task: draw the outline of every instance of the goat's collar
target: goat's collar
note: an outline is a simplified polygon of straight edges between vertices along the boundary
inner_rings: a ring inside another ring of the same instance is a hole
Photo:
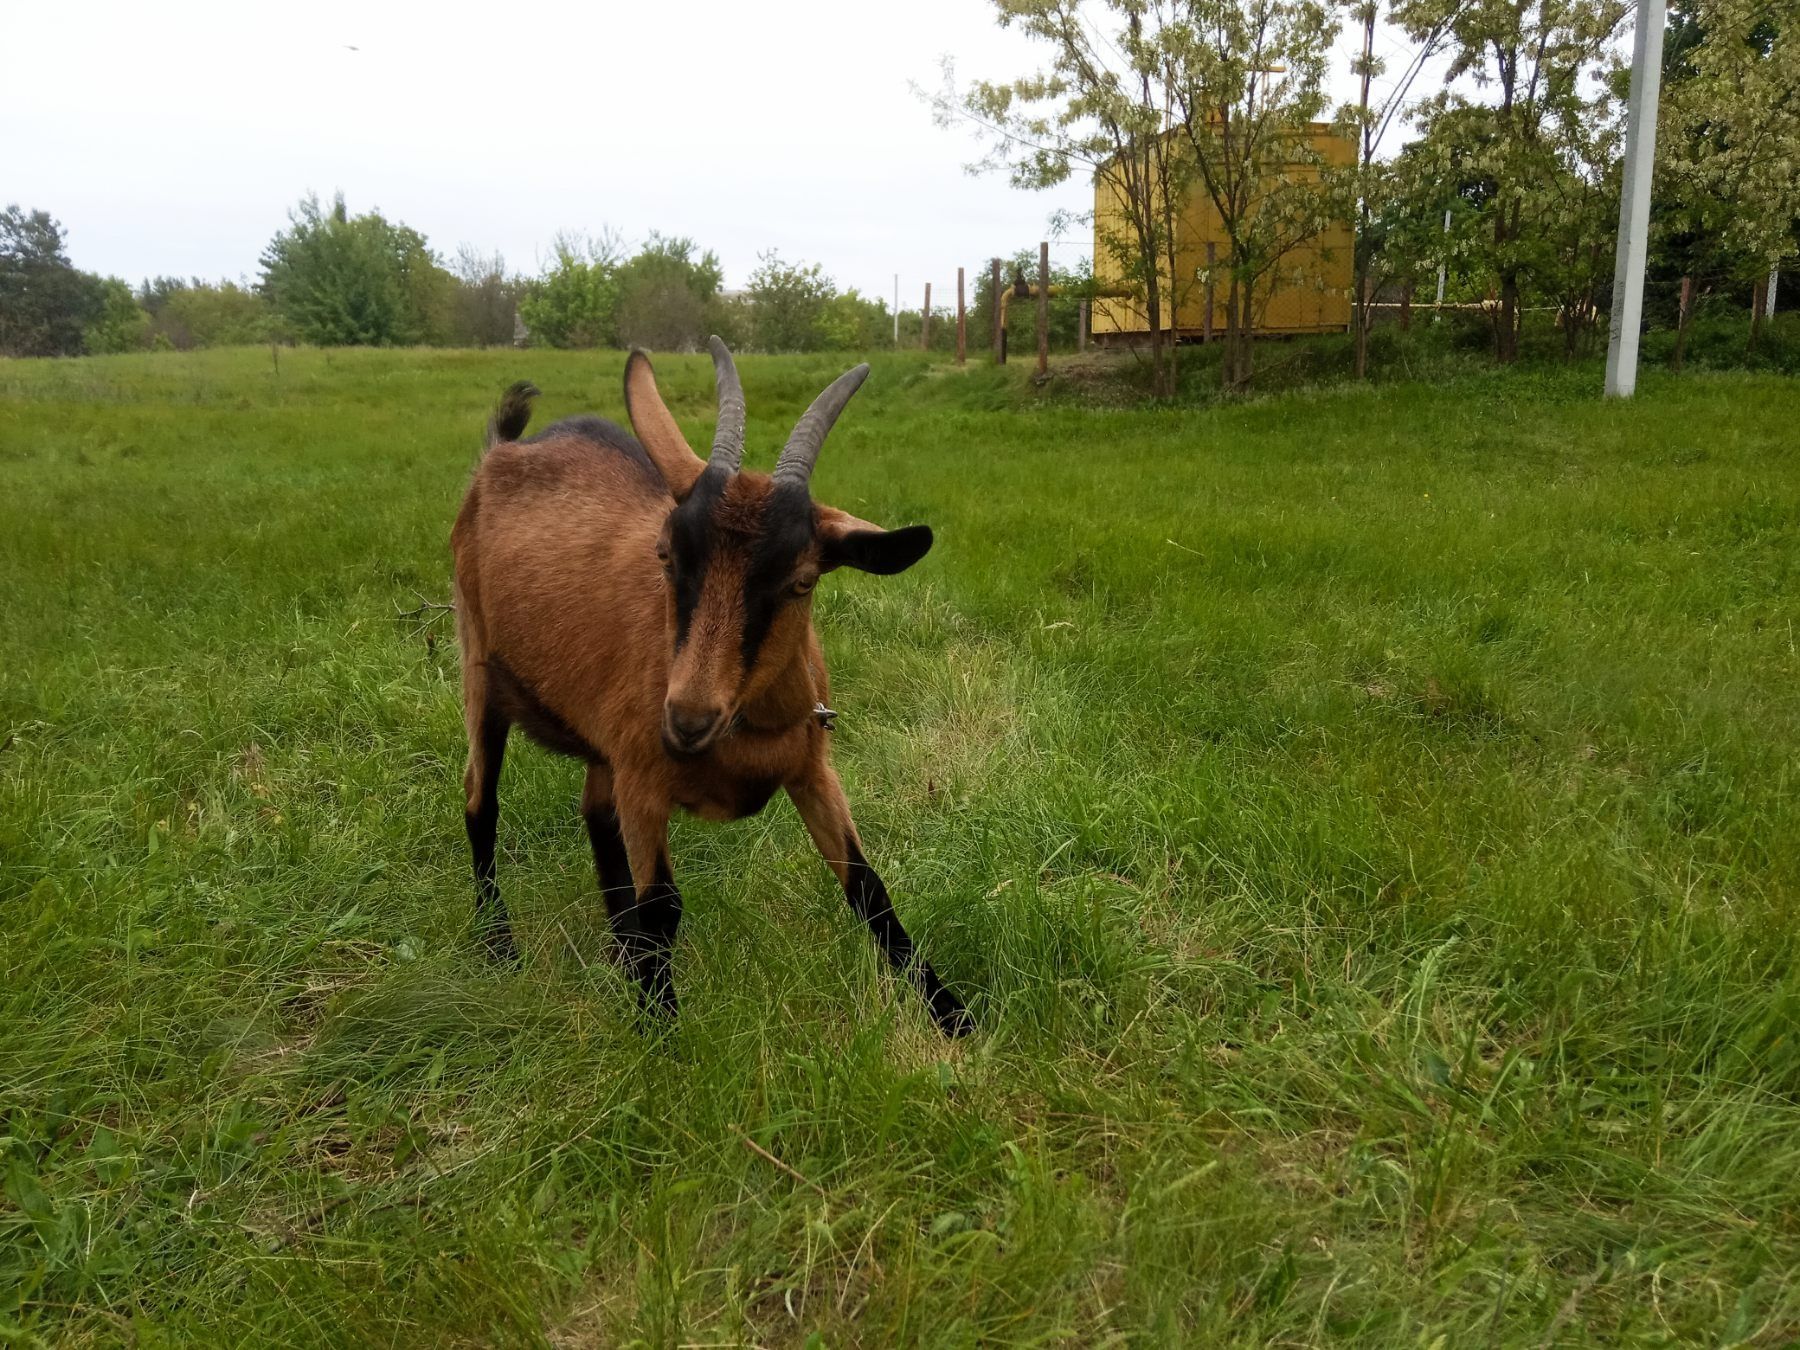
[[[835,732],[837,725],[838,711],[827,706],[822,702],[815,702],[809,716],[825,732]],[[747,727],[754,731],[768,732],[785,730],[787,727],[773,727],[752,723],[741,711],[734,715],[721,739],[732,736]]]
[[[822,729],[827,732],[835,732],[838,713],[829,707],[822,701],[815,701],[813,708],[813,715]],[[821,682],[820,673],[809,657],[807,664],[808,674],[816,688]]]
[[[838,713],[819,698],[822,679],[816,666],[809,658],[790,667],[752,705],[740,708],[727,731],[727,735],[743,732],[766,734],[780,734],[811,722],[828,731],[835,730]]]

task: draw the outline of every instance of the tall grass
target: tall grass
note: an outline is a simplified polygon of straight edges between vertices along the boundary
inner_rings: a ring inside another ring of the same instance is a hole
[[[597,904],[569,764],[521,747],[502,786],[502,878],[528,958],[521,973],[488,968],[473,945],[458,785],[462,748],[451,635],[394,614],[448,594],[446,534],[491,401],[524,375],[547,391],[541,414],[620,410],[618,358],[546,353],[284,352],[247,351],[0,366],[0,1333],[19,1342],[341,1344],[1785,1343],[1800,1335],[1800,979],[1794,959],[1800,873],[1797,388],[1776,376],[1647,374],[1636,402],[1602,405],[1587,372],[1529,371],[1137,412],[1030,394],[1021,374],[887,358],[834,435],[817,473],[818,495],[876,520],[936,525],[939,548],[905,578],[830,577],[818,603],[843,713],[837,753],[872,854],[933,962],[970,997],[982,1032],[950,1048],[880,966],[785,803],[737,826],[677,826],[683,1023],[661,1037],[640,1031]],[[746,359],[753,461],[765,465],[833,358]],[[697,444],[712,421],[705,363],[670,359],[658,372]]]

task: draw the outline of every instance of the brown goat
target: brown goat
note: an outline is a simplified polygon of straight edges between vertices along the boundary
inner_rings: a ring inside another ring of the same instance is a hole
[[[635,436],[598,417],[572,417],[522,441],[536,389],[521,382],[504,395],[452,534],[469,761],[465,777],[466,821],[475,870],[477,924],[496,955],[514,956],[510,925],[495,882],[496,791],[509,730],[516,724],[541,745],[587,763],[581,806],[610,919],[645,1007],[675,1013],[669,955],[682,910],[667,855],[667,822],[675,807],[715,821],[751,816],[782,788],[889,961],[914,979],[940,1028],[954,1036],[971,1027],[962,1004],[915,951],[862,847],[829,753],[829,693],[823,652],[811,621],[811,594],[820,575],[843,565],[885,575],[905,570],[930,550],[932,534],[924,525],[886,531],[811,499],[808,480],[824,437],[869,370],[864,364],[842,375],[805,411],[771,475],[742,470],[745,406],[732,356],[716,336],[711,343],[720,411],[710,461],[695,456],[659,395],[648,356],[634,351],[625,370],[625,397]]]

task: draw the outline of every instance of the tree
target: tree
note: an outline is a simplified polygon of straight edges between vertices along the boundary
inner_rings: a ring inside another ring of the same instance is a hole
[[[1440,265],[1452,272],[1452,235],[1445,230],[1444,217],[1466,208],[1454,180],[1445,180],[1423,154],[1424,147],[1415,141],[1390,160],[1370,162],[1362,176],[1360,188],[1369,215],[1360,247],[1365,249],[1365,276],[1372,291],[1397,283],[1404,291],[1431,283]]]
[[[301,340],[322,345],[403,345],[438,340],[445,331],[453,281],[438,263],[424,236],[403,224],[389,222],[378,210],[351,219],[340,193],[327,213],[314,195],[306,197],[290,214],[290,228],[275,235],[262,255],[262,288],[281,317]]]
[[[1097,190],[1096,250],[1107,281],[1117,278],[1141,298],[1151,331],[1153,388],[1159,395],[1174,391],[1174,353],[1162,353],[1165,305],[1173,319],[1185,294],[1201,283],[1178,255],[1177,223],[1200,191],[1216,213],[1225,236],[1226,387],[1242,388],[1251,373],[1250,335],[1257,310],[1284,278],[1280,265],[1330,221],[1331,195],[1306,134],[1323,108],[1326,59],[1338,26],[1324,0],[1110,0],[1091,6],[1076,0],[995,0],[1003,25],[1017,25],[1053,51],[1049,70],[1004,85],[976,84],[958,104],[948,92],[938,99],[941,121],[960,114],[987,128],[995,141],[995,161],[1010,166],[1015,184],[1040,188],[1066,180],[1078,166],[1091,174]]]
[[[621,345],[667,351],[693,351],[705,340],[707,323],[724,278],[717,256],[710,251],[699,252],[694,240],[652,231],[642,248],[618,272],[617,336]]]
[[[978,82],[958,96],[946,67],[946,86],[933,101],[940,126],[966,120],[985,130],[991,145],[984,167],[1006,168],[1015,187],[1040,190],[1064,182],[1078,171],[1088,175],[1111,208],[1095,221],[1097,249],[1115,277],[1143,306],[1149,327],[1153,394],[1164,398],[1175,391],[1175,351],[1167,331],[1178,297],[1169,293],[1184,284],[1175,265],[1175,217],[1186,195],[1186,181],[1167,131],[1173,112],[1164,0],[1110,0],[1088,7],[1079,0],[993,0],[1002,26],[1016,28],[1050,49],[1048,68],[1005,83]]]
[[[702,298],[676,278],[663,274],[639,276],[628,289],[622,290],[617,313],[619,341],[623,347],[676,352],[691,352],[697,350],[706,330],[707,308]]]
[[[819,350],[828,343],[824,318],[837,290],[819,264],[790,264],[783,261],[776,250],[759,254],[759,267],[751,274],[746,289],[752,346],[767,352],[807,352]]]
[[[185,350],[208,347],[247,345],[270,341],[276,321],[266,296],[228,280],[213,284],[194,277],[191,281],[162,277],[144,281],[136,298],[149,317],[147,340],[150,345]]]
[[[1800,14],[1793,4],[1770,4],[1765,0],[1689,0],[1677,10],[1677,41],[1671,44],[1670,82],[1662,103],[1660,145],[1664,186],[1664,230],[1682,249],[1686,273],[1736,284],[1757,283],[1796,253],[1796,222],[1800,217]],[[1755,305],[1751,328],[1752,347],[1760,332],[1762,306]],[[1682,314],[1677,361],[1691,311]]]
[[[1392,13],[1416,42],[1445,42],[1451,54],[1445,89],[1413,116],[1423,132],[1422,163],[1428,163],[1445,181],[1456,182],[1472,210],[1458,217],[1467,232],[1456,244],[1466,257],[1479,261],[1495,286],[1498,302],[1493,311],[1496,358],[1505,363],[1516,359],[1522,288],[1540,261],[1536,254],[1569,199],[1561,175],[1576,171],[1569,156],[1583,125],[1604,122],[1616,116],[1611,88],[1601,77],[1600,61],[1626,10],[1620,0],[1399,0]],[[1496,96],[1490,101],[1474,97],[1454,82],[1466,80]]]
[[[1609,293],[1614,268],[1618,210],[1621,191],[1623,131],[1619,101],[1601,98],[1590,103],[1586,116],[1556,120],[1552,144],[1557,169],[1537,186],[1546,206],[1537,254],[1531,264],[1538,293],[1555,307],[1557,323],[1563,334],[1565,359],[1572,361],[1582,343],[1598,331],[1602,294]]]
[[[1165,32],[1166,63],[1178,130],[1198,180],[1218,217],[1228,247],[1221,263],[1227,278],[1225,349],[1222,375],[1227,388],[1243,388],[1252,373],[1251,335],[1260,295],[1263,305],[1284,278],[1281,265],[1298,248],[1317,237],[1341,208],[1307,133],[1324,110],[1328,53],[1339,26],[1321,0],[1189,0]]]
[[[450,268],[456,284],[451,307],[449,339],[458,345],[471,345],[481,347],[510,345],[514,338],[515,320],[525,288],[522,282],[508,273],[503,256],[497,252],[491,255],[484,254],[467,244],[463,244]]]
[[[136,350],[144,346],[149,333],[150,317],[139,305],[130,286],[118,278],[95,278],[99,309],[84,331],[83,350],[91,354],[116,353]]]
[[[1366,375],[1368,333],[1371,325],[1370,301],[1374,290],[1372,272],[1375,252],[1371,229],[1371,196],[1379,177],[1374,155],[1377,132],[1376,110],[1370,107],[1370,89],[1373,78],[1385,68],[1385,62],[1374,53],[1374,39],[1379,13],[1378,0],[1361,0],[1352,8],[1363,29],[1363,44],[1351,72],[1360,79],[1360,95],[1353,122],[1359,138],[1356,187],[1357,215],[1352,288],[1355,378],[1361,381]]]
[[[0,354],[15,356],[75,355],[83,351],[87,327],[101,318],[107,300],[98,280],[76,269],[64,250],[65,230],[47,212],[36,210],[27,213],[15,204],[0,212]]]
[[[616,339],[616,312],[618,301],[618,274],[623,247],[617,233],[604,228],[595,236],[561,233],[553,241],[551,262],[518,303],[520,315],[536,343],[561,348],[612,345]]]
[[[1522,233],[1509,243],[1507,256],[1514,265],[1518,299],[1554,308],[1569,360],[1596,331],[1612,271],[1619,191],[1621,127],[1617,100],[1598,98],[1582,102],[1580,114],[1551,117],[1542,124],[1529,183],[1511,196]],[[1490,125],[1486,108],[1433,112],[1432,133],[1408,146],[1389,163],[1375,165],[1368,179],[1373,215],[1370,228],[1372,281],[1418,284],[1442,261],[1458,283],[1456,294],[1484,296],[1493,288],[1495,183],[1485,156]],[[1495,305],[1487,312],[1497,328],[1505,322]],[[1453,224],[1444,230],[1445,211]]]
[[[834,295],[827,301],[819,318],[820,345],[822,349],[838,351],[865,351],[887,347],[891,343],[892,315],[884,299],[864,297],[853,287]]]
[[[519,312],[537,342],[559,347],[638,346],[667,351],[694,350],[711,329],[730,326],[731,314],[718,296],[724,275],[715,253],[700,250],[692,239],[652,232],[638,252],[626,260],[618,233],[604,229],[599,235],[559,234],[553,245],[553,260],[520,301]]]

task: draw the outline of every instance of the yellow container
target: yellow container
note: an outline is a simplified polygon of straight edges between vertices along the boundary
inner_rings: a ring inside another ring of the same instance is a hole
[[[1349,220],[1331,222],[1322,232],[1286,253],[1258,285],[1252,308],[1252,333],[1261,336],[1346,331],[1351,323],[1354,237]],[[1181,284],[1173,287],[1166,262],[1159,269],[1162,326],[1183,339],[1199,339],[1206,333],[1208,243],[1213,244],[1212,334],[1224,333],[1229,286],[1224,263],[1229,250],[1219,216],[1204,187],[1197,184],[1176,221],[1176,265]],[[1102,245],[1103,238],[1125,239],[1128,227],[1118,192],[1109,184],[1096,183],[1094,273],[1102,288],[1120,283],[1125,271],[1115,251]],[[1291,162],[1284,171],[1288,177],[1317,179],[1323,167],[1350,167],[1356,162],[1355,141],[1328,123],[1312,123],[1305,137],[1318,162]],[[1093,304],[1091,330],[1098,339],[1148,334],[1150,325],[1142,304],[1125,298],[1099,298]]]

